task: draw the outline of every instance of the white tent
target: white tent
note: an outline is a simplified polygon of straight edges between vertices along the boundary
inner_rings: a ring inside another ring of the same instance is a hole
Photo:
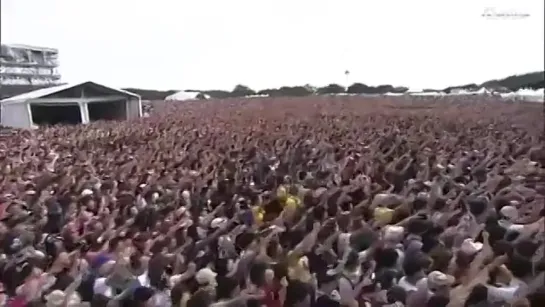
[[[484,87],[482,87],[477,90],[478,91],[472,92],[476,95],[491,95],[492,93],[491,91]]]
[[[540,89],[535,90],[529,89],[519,89],[517,92],[501,93],[500,96],[505,99],[510,100],[516,100],[534,102],[543,102],[544,100],[544,89],[542,88]]]
[[[91,81],[72,84],[67,84],[36,90],[8,98],[1,101],[1,124],[8,127],[19,128],[33,128],[37,124],[72,123],[81,123],[85,124],[91,121],[104,119],[113,120],[137,118],[142,116],[142,105],[140,96],[124,90],[112,88]]]
[[[517,97],[518,97],[523,100],[535,102],[543,102],[544,100],[544,89],[542,88],[540,89],[535,90],[529,89],[519,89],[516,93]]]
[[[446,94],[443,92],[412,92],[408,94],[412,96],[443,96]]]
[[[194,100],[198,100],[200,96],[204,96],[207,100],[209,98],[208,95],[205,95],[199,92],[192,92],[180,91],[166,97],[165,100],[168,101],[183,101]]]

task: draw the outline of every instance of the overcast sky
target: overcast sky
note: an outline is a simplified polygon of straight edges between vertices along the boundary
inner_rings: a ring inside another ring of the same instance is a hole
[[[414,88],[436,88],[475,82],[544,69],[544,0],[295,0],[7,0],[1,0],[1,43],[19,43],[59,48],[61,71],[65,82],[91,80],[118,87],[136,87],[154,89],[231,89],[239,83],[258,89],[283,85],[294,85],[362,82],[371,85],[385,84],[404,85]],[[351,72],[348,81],[344,74],[345,69]],[[502,13],[516,16],[501,18]],[[492,16],[483,18],[485,12]]]

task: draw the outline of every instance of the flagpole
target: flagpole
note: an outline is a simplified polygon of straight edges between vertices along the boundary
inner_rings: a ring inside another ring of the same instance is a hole
[[[345,87],[347,90],[350,85],[349,82],[349,74],[350,74],[349,70],[345,70]]]

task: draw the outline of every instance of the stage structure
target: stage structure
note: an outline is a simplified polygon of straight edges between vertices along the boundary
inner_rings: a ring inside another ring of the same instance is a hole
[[[6,127],[21,128],[35,128],[40,125],[71,124],[84,124],[99,120],[124,120],[142,117],[142,105],[140,96],[124,90],[110,87],[89,81],[75,84],[65,84],[37,90],[8,98],[1,101],[1,124]]]

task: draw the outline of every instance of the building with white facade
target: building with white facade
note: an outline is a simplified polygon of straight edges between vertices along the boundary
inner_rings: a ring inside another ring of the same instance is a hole
[[[60,83],[61,76],[58,70],[59,65],[58,60],[59,53],[57,49],[53,48],[14,44],[2,44],[0,47],[0,86],[2,87],[3,97],[7,96],[16,95],[22,92],[26,92],[30,90],[57,85]],[[16,89],[21,87],[21,91]]]

